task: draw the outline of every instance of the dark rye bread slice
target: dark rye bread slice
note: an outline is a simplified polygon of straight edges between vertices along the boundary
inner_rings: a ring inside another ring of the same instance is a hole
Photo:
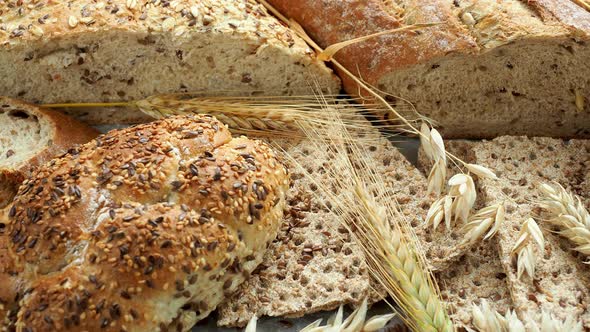
[[[6,97],[0,97],[0,209],[10,202],[21,182],[29,175],[31,169],[66,151],[75,144],[85,143],[97,136],[97,131],[83,124],[57,112],[43,109],[27,103]]]
[[[313,94],[314,82],[326,93],[338,93],[340,88],[339,80],[302,39],[268,13],[266,9],[255,1],[231,0],[138,1],[132,0],[92,1],[40,0],[33,5],[22,1],[0,2],[2,17],[0,24],[0,94],[21,98],[35,103],[108,102],[138,100],[154,94],[192,92],[210,95],[234,94],[241,95],[290,95]],[[69,111],[88,122],[117,124],[151,120],[137,111],[119,108],[86,110],[73,108]]]
[[[436,274],[441,290],[441,295],[448,305],[451,316],[457,327],[474,329],[472,318],[473,306],[480,305],[482,300],[486,300],[490,307],[503,315],[513,307],[505,272],[500,262],[498,254],[497,240],[495,237],[486,241],[482,241],[470,250],[465,252],[463,256],[454,264],[444,271]],[[445,141],[447,151],[467,162],[475,163],[475,155],[472,149],[474,143],[469,141]],[[418,166],[426,175],[430,170],[431,164],[421,148],[418,155]],[[478,198],[476,208],[482,208],[487,200],[482,192],[478,192]],[[456,172],[456,167],[449,166],[448,173],[452,174]]]
[[[322,47],[364,36],[417,23],[445,22],[419,31],[405,31],[387,34],[349,45],[334,56],[344,66],[370,84],[391,95],[391,102],[398,105],[411,102],[419,112],[438,123],[445,138],[469,138],[495,137],[499,135],[578,136],[590,137],[590,90],[587,78],[590,72],[586,59],[590,56],[590,13],[574,0],[445,0],[268,0],[283,14],[301,24],[308,34]],[[346,91],[356,96],[360,92],[355,82],[341,74]]]
[[[288,193],[288,206],[287,217],[277,240],[270,247],[261,267],[219,310],[219,325],[244,326],[253,314],[259,315],[296,317],[313,312],[333,309],[342,304],[359,302],[365,297],[379,295],[371,292],[372,281],[368,274],[363,253],[340,225],[338,217],[327,210],[322,202],[310,192],[317,190],[314,184],[297,171],[293,165],[289,165],[292,171],[293,186]],[[395,196],[404,215],[410,220],[425,252],[432,269],[443,270],[454,260],[459,258],[464,252],[458,252],[456,247],[461,238],[455,233],[434,232],[423,226],[423,220],[433,200],[427,193],[427,179],[385,138],[376,129],[364,135],[374,139],[375,143],[368,147],[368,157],[387,180],[385,185]],[[311,173],[321,178],[323,172],[318,160],[328,163],[331,159],[325,151],[312,150],[313,143],[303,140],[293,147],[291,143],[285,142],[281,143],[295,159]],[[329,186],[330,179],[324,178],[324,183]]]

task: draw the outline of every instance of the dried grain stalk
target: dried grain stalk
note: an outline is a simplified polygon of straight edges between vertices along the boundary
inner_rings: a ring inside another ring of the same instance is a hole
[[[534,278],[536,263],[536,255],[533,247],[535,243],[541,253],[544,251],[545,245],[544,237],[539,227],[533,218],[529,218],[524,222],[516,242],[512,250],[511,254],[515,257],[517,265],[517,278],[520,279],[525,272],[529,276],[531,280]]]
[[[193,93],[180,93],[176,94],[164,94],[151,96],[141,100],[117,103],[82,103],[46,104],[41,106],[53,108],[110,107],[122,107],[136,109],[155,119],[159,119],[175,115],[198,114],[208,114],[214,116],[227,125],[234,134],[239,134],[274,137],[303,138],[299,124],[303,122],[322,127],[331,121],[328,115],[322,111],[324,105],[319,99],[328,100],[331,105],[346,114],[344,124],[351,129],[378,129],[383,131],[385,135],[390,135],[399,127],[384,120],[372,119],[368,123],[365,116],[373,112],[373,106],[367,104],[362,106],[355,104],[350,97],[338,95],[324,95],[320,98],[316,95],[288,96],[203,96]],[[420,118],[414,110],[408,109],[405,113],[407,117],[416,119]]]
[[[411,226],[400,211],[393,194],[384,187],[385,180],[376,168],[367,158],[368,152],[362,142],[355,141],[341,119],[341,114],[327,108],[324,112],[331,112],[332,123],[325,127],[305,126],[301,128],[310,139],[313,149],[327,152],[331,157],[331,162],[322,164],[325,173],[321,178],[330,179],[329,185],[307,171],[305,167],[287,155],[291,162],[298,167],[300,172],[316,185],[318,189],[315,193],[319,197],[328,197],[331,203],[326,207],[339,216],[344,226],[350,231],[365,254],[371,275],[375,278],[395,301],[403,311],[402,319],[412,328],[419,331],[452,331],[453,327],[433,277],[427,267],[423,252]]]
[[[343,306],[340,306],[337,312],[332,315],[328,320],[326,325],[322,325],[322,319],[318,319],[298,332],[356,332],[360,331],[367,332],[374,332],[384,328],[387,323],[396,316],[396,313],[377,315],[367,319],[368,304],[366,298],[356,310],[354,310],[345,320],[344,317]],[[255,332],[258,318],[255,315],[249,322],[246,328],[245,332]]]

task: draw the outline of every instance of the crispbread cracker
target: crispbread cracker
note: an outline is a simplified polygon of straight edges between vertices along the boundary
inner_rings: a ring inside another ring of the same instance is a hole
[[[567,141],[546,138],[501,137],[491,141],[485,141],[474,145],[473,150],[476,156],[477,163],[495,170],[499,176],[499,180],[480,180],[481,187],[487,198],[487,205],[506,201],[506,222],[498,233],[498,247],[502,265],[506,274],[516,312],[522,320],[530,319],[540,323],[543,310],[550,313],[557,319],[562,321],[571,316],[582,321],[586,328],[590,328],[590,314],[587,309],[590,302],[589,276],[590,269],[572,251],[572,246],[552,232],[539,216],[539,211],[536,204],[539,200],[539,184],[557,181],[568,189],[572,189],[588,201],[588,182],[586,181],[590,156],[590,141],[576,140]],[[541,254],[536,247],[537,262],[534,281],[525,275],[519,281],[516,268],[511,252],[517,239],[522,224],[528,217],[535,217],[545,236],[545,251]]]
[[[360,248],[348,240],[348,236],[336,216],[323,207],[323,203],[308,191],[318,189],[291,164],[293,187],[288,195],[289,210],[282,230],[277,240],[271,245],[259,273],[253,275],[220,309],[219,325],[244,326],[254,313],[258,316],[299,316],[316,311],[333,309],[342,304],[359,301],[368,295],[375,300],[379,298],[380,290],[376,294],[370,290],[372,283],[365,264],[365,258]],[[363,134],[363,139],[374,138],[378,141],[368,147],[371,159],[387,180],[385,187],[393,191],[404,215],[410,220],[433,269],[442,270],[463,254],[456,251],[456,245],[461,239],[456,232],[433,232],[423,225],[423,220],[433,200],[426,192],[427,184],[426,178],[384,137],[375,129]],[[295,160],[321,179],[322,166],[316,167],[318,160],[331,161],[325,152],[312,149],[313,144],[304,140],[294,146],[286,141],[281,143]],[[313,256],[305,254],[311,248]],[[331,179],[322,179],[327,185]]]

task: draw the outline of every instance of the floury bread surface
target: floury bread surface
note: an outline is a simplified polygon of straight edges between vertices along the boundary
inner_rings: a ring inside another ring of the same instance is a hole
[[[0,94],[43,103],[89,102],[137,100],[157,93],[192,92],[212,95],[235,94],[297,95],[313,93],[311,87],[320,86],[324,93],[339,93],[340,82],[306,44],[255,1],[243,0],[140,1],[136,0],[28,1],[3,1],[0,5],[0,77]],[[124,123],[150,119],[117,107],[111,110],[70,110],[87,121],[98,123]]]
[[[501,135],[514,135],[580,137],[590,137],[590,67],[587,60],[590,56],[588,44],[590,28],[590,13],[572,0],[540,0],[534,1],[496,0],[335,0],[268,0],[282,13],[300,23],[311,37],[323,47],[347,40],[417,23],[440,23],[432,27],[388,34],[347,46],[336,54],[336,59],[351,71],[381,91],[388,93],[390,102],[399,105],[410,101],[420,113],[436,121],[445,138],[491,138]],[[359,90],[355,83],[341,74],[346,89],[350,94],[357,95]]]

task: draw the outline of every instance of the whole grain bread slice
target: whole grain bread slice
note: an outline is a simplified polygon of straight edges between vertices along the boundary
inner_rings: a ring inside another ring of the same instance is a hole
[[[506,210],[506,221],[497,234],[499,256],[510,290],[514,307],[519,317],[528,324],[540,323],[542,312],[551,313],[558,321],[573,318],[583,323],[586,328],[590,328],[590,313],[588,309],[590,302],[590,268],[572,251],[572,246],[558,236],[544,223],[536,202],[539,202],[539,184],[556,181],[584,198],[587,206],[590,200],[590,190],[587,179],[590,161],[590,141],[582,140],[564,140],[548,138],[502,137],[489,141],[483,141],[473,145],[477,163],[495,170],[499,177],[498,181],[480,180],[481,188],[487,199],[487,204],[505,202]],[[514,258],[511,253],[523,222],[530,217],[534,217],[542,228],[546,243],[544,253],[535,247],[537,259],[535,275],[532,279],[525,274],[521,279],[517,279],[517,271]]]
[[[293,185],[288,194],[288,209],[285,222],[277,240],[270,247],[263,262],[263,266],[220,308],[218,325],[227,326],[244,326],[253,315],[283,316],[296,317],[317,311],[334,309],[341,304],[356,303],[368,296],[375,300],[384,295],[372,281],[368,274],[363,253],[340,223],[339,218],[324,207],[331,202],[317,198],[310,192],[319,189],[298,171],[296,165],[289,165],[292,172]],[[425,227],[423,220],[434,198],[427,194],[427,180],[376,128],[366,132],[358,133],[358,140],[372,141],[367,148],[370,158],[386,179],[385,187],[393,192],[403,213],[412,225],[429,262],[431,270],[444,270],[470,248],[462,247],[458,252],[457,247],[461,238],[457,232],[433,232],[429,227]],[[297,143],[277,141],[298,163],[307,167],[307,172],[321,179],[329,188],[331,179],[322,177],[322,163],[330,163],[331,158],[328,151],[312,150],[313,144],[306,139]]]
[[[339,93],[341,83],[332,72],[296,34],[268,13],[266,9],[255,1],[235,0],[133,1],[125,0],[91,1],[40,0],[30,7],[26,2],[0,3],[2,18],[0,40],[0,94],[38,103],[105,102],[137,100],[154,94],[192,92],[213,95],[233,94],[242,95],[290,95],[313,94],[314,82],[326,93]],[[140,113],[121,108],[100,110],[72,109],[68,111],[90,123],[127,123],[150,120]]]
[[[20,184],[28,175],[31,169],[64,152],[74,145],[85,143],[98,135],[97,131],[79,122],[57,112],[46,110],[21,101],[0,96],[0,208],[6,206],[11,200]]]

